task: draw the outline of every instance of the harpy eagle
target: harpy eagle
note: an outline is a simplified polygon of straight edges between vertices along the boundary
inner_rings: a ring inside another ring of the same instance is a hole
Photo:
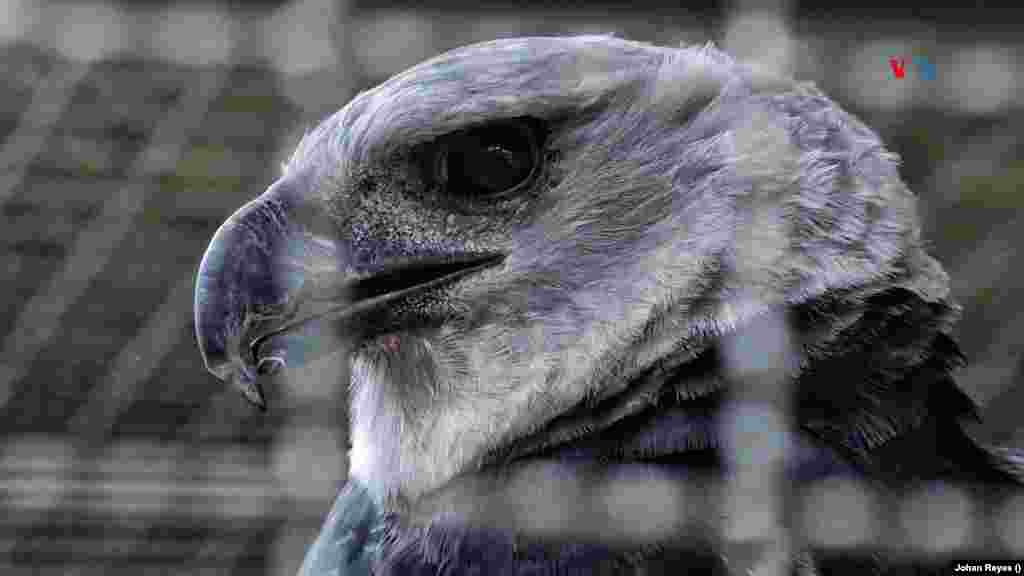
[[[564,534],[522,530],[534,514],[544,518],[544,501],[529,499],[549,487],[577,486],[559,497],[583,499],[589,480],[644,471],[681,482],[722,466],[717,419],[731,387],[722,342],[773,314],[785,319],[795,353],[782,372],[792,390],[793,436],[785,471],[797,481],[849,473],[894,487],[935,478],[1012,485],[1020,473],[1016,455],[977,444],[960,428],[976,407],[949,375],[962,359],[949,334],[957,313],[943,268],[924,251],[913,195],[897,175],[897,160],[870,129],[808,84],[762,75],[710,47],[667,48],[602,36],[510,38],[473,45],[439,55],[359,95],[303,138],[278,180],[219,227],[201,262],[194,297],[198,343],[207,368],[262,407],[261,377],[342,341],[351,353],[350,412],[350,476],[303,566],[302,574],[533,574],[658,573],[686,565],[699,574],[720,566],[719,556],[677,551],[671,530],[650,542],[611,543],[588,531],[587,505],[573,508]]]

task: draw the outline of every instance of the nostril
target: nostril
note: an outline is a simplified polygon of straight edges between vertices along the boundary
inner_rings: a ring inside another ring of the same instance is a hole
[[[260,375],[273,375],[279,373],[287,367],[285,360],[281,357],[275,356],[260,358],[257,368],[257,373]]]

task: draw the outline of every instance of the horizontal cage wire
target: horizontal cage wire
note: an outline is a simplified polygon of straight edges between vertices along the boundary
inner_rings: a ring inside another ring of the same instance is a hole
[[[1022,42],[1001,28],[999,12],[979,24],[984,39],[935,34],[958,17],[920,24],[878,15],[879,30],[864,37],[858,20],[873,17],[870,7],[821,19],[797,3],[732,3],[720,10],[670,9],[657,19],[641,8],[623,11],[602,7],[558,10],[530,1],[514,10],[489,10],[452,1],[435,10],[415,4],[296,0],[239,5],[231,2],[165,3],[0,1],[0,205],[4,210],[5,305],[0,383],[0,574],[101,574],[126,573],[295,574],[348,473],[346,391],[349,366],[338,354],[289,372],[270,413],[252,412],[232,390],[215,388],[196,352],[193,291],[199,258],[223,219],[275,180],[302,134],[364,89],[451,47],[499,37],[599,32],[666,45],[715,43],[766,70],[813,81],[879,129],[886,144],[901,153],[903,178],[919,196],[926,237],[949,273],[964,315],[957,333],[970,363],[955,375],[987,417],[971,434],[1007,448],[1024,448],[1019,419],[1024,321],[1014,299],[1024,284],[1019,250],[1024,212]],[[897,493],[853,476],[832,476],[794,487],[783,478],[794,435],[792,397],[783,373],[792,335],[782,322],[750,337],[784,347],[770,350],[739,338],[724,352],[732,385],[729,408],[719,422],[727,474],[674,477],[641,465],[625,474],[586,477],[527,466],[511,479],[502,501],[519,503],[513,511],[486,497],[451,504],[501,528],[614,542],[658,542],[678,536],[714,542],[738,574],[747,569],[734,545],[764,545],[762,573],[781,573],[802,548],[891,557],[899,561],[1018,566],[1024,559],[1024,492],[957,483],[920,483]]]

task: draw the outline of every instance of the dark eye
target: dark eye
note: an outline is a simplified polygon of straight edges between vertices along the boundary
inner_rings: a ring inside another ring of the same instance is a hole
[[[532,181],[538,166],[539,148],[536,131],[532,125],[524,121],[509,121],[491,124],[448,135],[439,140],[433,156],[433,178],[450,193],[471,197],[498,197],[519,191]]]

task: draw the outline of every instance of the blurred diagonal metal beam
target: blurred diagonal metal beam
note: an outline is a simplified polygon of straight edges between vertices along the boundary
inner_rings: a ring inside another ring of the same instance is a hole
[[[89,64],[74,62],[57,62],[47,76],[35,86],[28,105],[21,115],[15,128],[4,141],[0,151],[0,206],[8,201],[23,180],[28,167],[32,160],[40,154],[53,129],[70,103],[76,87],[92,68]]]
[[[69,433],[79,438],[101,439],[111,430],[119,414],[132,404],[144,382],[149,379],[177,343],[191,318],[193,276],[189,274],[171,288],[165,300],[156,311],[148,316],[144,325],[136,337],[120,350],[106,376],[91,391],[88,397],[69,421]]]
[[[154,190],[147,181],[147,177],[172,170],[181,156],[191,132],[199,127],[212,101],[220,92],[227,77],[227,68],[219,68],[193,76],[194,80],[186,85],[176,107],[156,123],[147,145],[136,159],[129,171],[129,181],[104,201],[99,214],[88,227],[81,230],[69,256],[43,289],[36,293],[20,311],[12,331],[5,338],[1,348],[4,360],[0,367],[0,407],[8,402],[14,390],[14,385],[25,376],[34,359],[58,329],[63,315],[86,290],[92,278],[104,269],[119,243],[135,227],[135,219]]]

